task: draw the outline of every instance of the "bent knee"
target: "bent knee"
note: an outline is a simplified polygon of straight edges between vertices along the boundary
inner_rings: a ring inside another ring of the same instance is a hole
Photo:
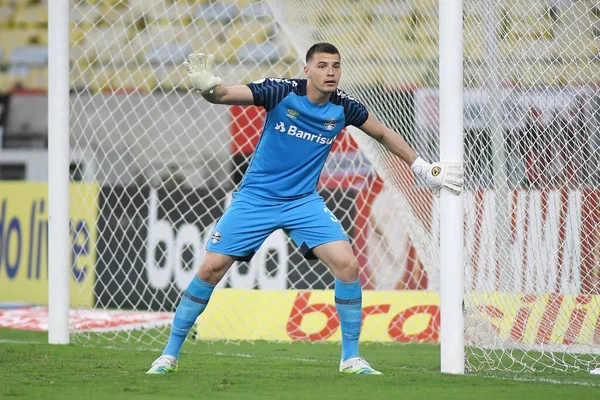
[[[360,266],[358,261],[354,256],[342,262],[338,265],[336,269],[337,275],[336,277],[340,280],[345,282],[349,282],[356,281],[359,277],[359,272]]]
[[[220,281],[234,261],[232,257],[214,253],[207,253],[203,262],[197,274],[200,279],[211,284],[216,285]]]

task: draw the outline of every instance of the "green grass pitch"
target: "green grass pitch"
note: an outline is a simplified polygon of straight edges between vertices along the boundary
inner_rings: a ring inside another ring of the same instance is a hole
[[[439,345],[412,345],[362,344],[361,353],[384,376],[350,376],[337,372],[340,351],[339,344],[319,343],[244,343],[238,344],[210,343],[184,344],[179,373],[166,376],[144,375],[150,364],[161,352],[157,349],[144,349],[132,344],[97,341],[92,345],[53,346],[46,344],[47,333],[0,329],[0,398],[47,399],[288,399],[485,399],[578,399],[600,399],[600,377],[582,373],[534,373],[452,376],[439,373]]]

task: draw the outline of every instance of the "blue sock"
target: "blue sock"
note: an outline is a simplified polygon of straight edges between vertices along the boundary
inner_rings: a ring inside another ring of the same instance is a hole
[[[194,324],[197,318],[205,309],[215,286],[200,279],[195,275],[182,296],[174,317],[169,340],[165,349],[162,355],[169,355],[178,358],[182,346],[191,328]]]
[[[335,278],[335,303],[337,312],[339,317],[342,336],[342,361],[359,356],[358,345],[360,335],[362,318],[362,290],[360,280],[352,282],[343,282]]]

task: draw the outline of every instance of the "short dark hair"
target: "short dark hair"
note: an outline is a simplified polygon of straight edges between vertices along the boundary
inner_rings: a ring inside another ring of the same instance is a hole
[[[313,57],[315,53],[320,53],[335,54],[340,55],[339,51],[333,44],[325,42],[319,42],[321,43],[316,43],[312,45],[309,49],[306,54],[306,63],[308,64]]]

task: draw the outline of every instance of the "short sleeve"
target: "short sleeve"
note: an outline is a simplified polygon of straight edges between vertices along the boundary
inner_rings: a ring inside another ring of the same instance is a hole
[[[268,79],[262,79],[251,83],[247,85],[252,92],[254,99],[254,105],[264,107],[266,111],[270,111],[290,93],[294,91],[298,84],[296,81],[288,79],[266,78]]]
[[[346,126],[350,125],[358,127],[362,126],[366,121],[368,117],[368,111],[365,105],[360,102],[351,96],[350,96],[345,93],[340,91],[341,103],[344,107],[345,119],[345,124]]]

